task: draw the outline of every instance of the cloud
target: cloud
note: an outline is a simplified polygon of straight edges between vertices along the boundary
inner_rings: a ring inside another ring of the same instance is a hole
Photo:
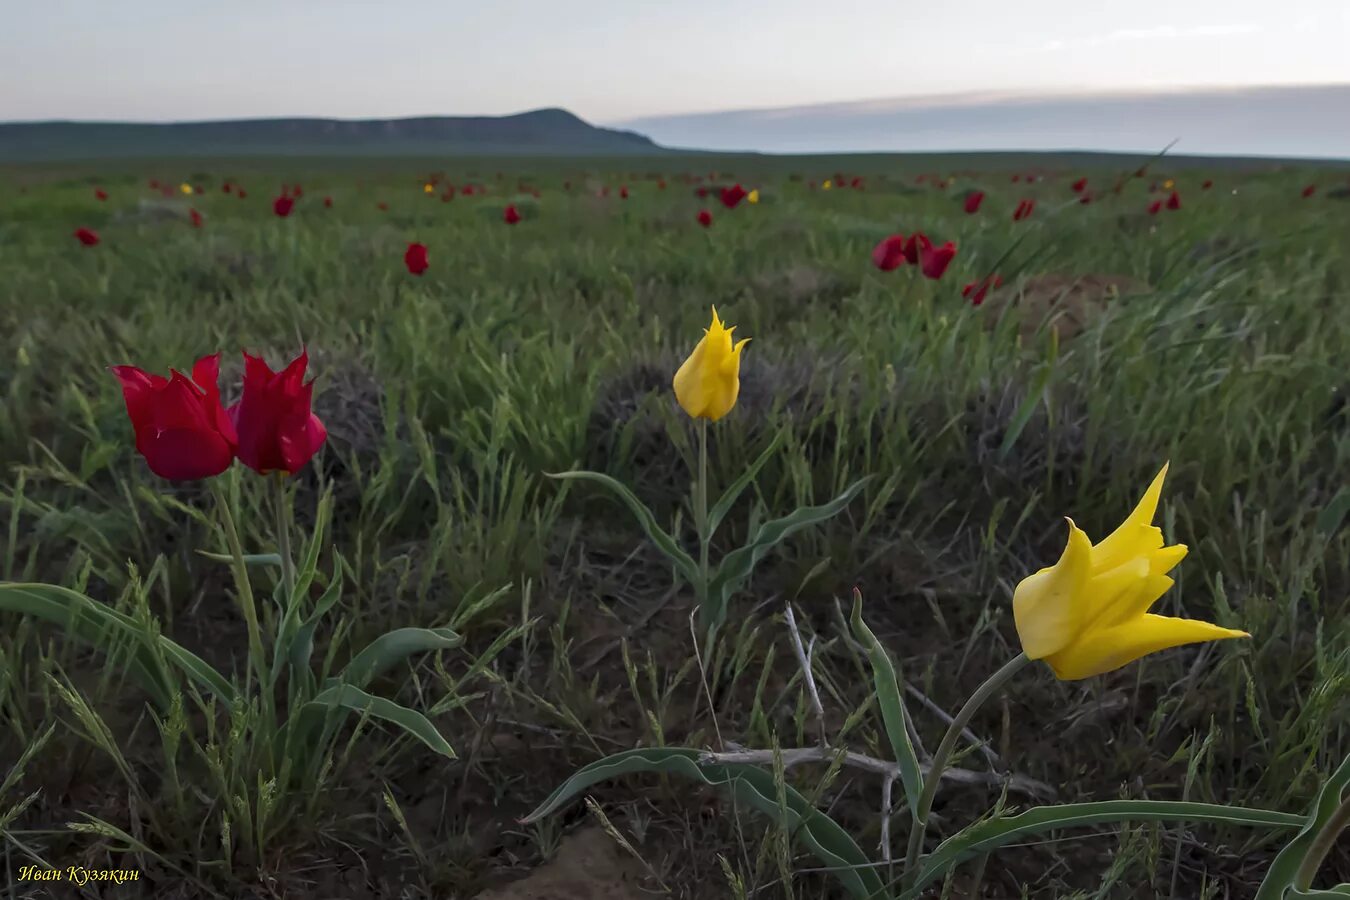
[[[1123,42],[1168,40],[1217,37],[1251,34],[1261,30],[1257,25],[1236,23],[1195,26],[1183,28],[1167,25],[1136,29],[1120,29],[1104,34],[1050,40],[1039,46],[1035,52],[1043,52],[1060,50],[1070,47],[1094,47]]]

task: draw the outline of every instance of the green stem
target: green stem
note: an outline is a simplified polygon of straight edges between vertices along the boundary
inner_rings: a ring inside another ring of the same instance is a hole
[[[1340,834],[1350,827],[1350,795],[1347,795],[1338,808],[1334,811],[1310,846],[1295,876],[1294,887],[1303,891],[1311,891],[1311,884]]]
[[[948,767],[963,732],[976,711],[997,692],[1022,668],[1031,662],[1023,651],[989,677],[971,696],[953,719],[934,755],[920,795],[907,849],[905,875],[906,883],[914,876],[925,836],[929,816],[942,775]]]
[[[210,479],[210,486],[222,519],[223,529],[232,557],[232,565],[238,600],[247,626],[250,663],[246,668],[245,697],[251,694],[252,677],[255,673],[264,690],[269,682],[266,676],[266,663],[258,620],[255,601],[243,556],[242,547],[229,501],[216,479]]]
[[[695,514],[700,547],[700,570],[701,582],[699,589],[701,602],[706,601],[709,570],[709,547],[711,536],[708,532],[707,449],[707,428],[708,420],[700,418],[699,423],[699,466],[695,497],[696,507]]]
[[[287,514],[288,507],[286,491],[286,474],[280,470],[275,477],[277,488],[275,495],[275,524],[279,555],[281,560],[281,571],[287,605],[294,602],[295,570],[291,552],[289,522]]]

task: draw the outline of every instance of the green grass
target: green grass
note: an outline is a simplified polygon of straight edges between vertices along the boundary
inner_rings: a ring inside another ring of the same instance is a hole
[[[939,163],[874,158],[480,162],[443,166],[450,181],[486,183],[491,193],[439,202],[412,163],[261,162],[6,168],[0,181],[0,580],[59,583],[142,617],[222,671],[242,677],[247,643],[227,567],[194,551],[222,551],[205,486],[163,482],[135,454],[112,363],[162,372],[224,350],[227,401],[243,347],[282,363],[306,343],[330,443],[298,481],[295,546],[303,544],[324,486],[333,489],[332,541],[347,566],[343,599],[314,656],[340,664],[390,628],[452,626],[466,640],[379,678],[377,692],[431,712],[459,758],[451,761],[373,721],[349,723],[319,778],[291,794],[249,779],[246,709],[155,708],[117,664],[46,624],[0,613],[0,838],[9,879],[26,863],[138,869],[168,896],[471,896],[537,867],[585,820],[622,836],[641,859],[640,877],[678,896],[830,897],[832,883],[763,822],[677,782],[634,778],[595,787],[597,804],[526,828],[514,823],[580,765],[633,746],[810,746],[817,730],[782,618],[789,601],[813,653],[828,728],[853,750],[885,756],[885,736],[865,725],[870,679],[843,619],[850,588],[862,586],[871,626],[918,692],[947,713],[1018,648],[1009,603],[1015,581],[1057,557],[1066,514],[1096,537],[1122,518],[1164,459],[1173,463],[1159,519],[1168,538],[1192,548],[1160,610],[1246,629],[1254,640],[1173,650],[1088,682],[1059,683],[1037,665],[971,724],[1013,772],[1052,785],[1061,801],[1167,797],[1301,812],[1350,747],[1350,375],[1350,202],[1329,197],[1343,171],[1225,171],[1171,170],[1167,163],[1082,207],[1066,185],[1081,172],[1041,158],[1037,185],[1012,184],[996,159],[940,191],[911,177]],[[785,445],[726,519],[717,552],[744,543],[748,520],[827,500],[863,474],[877,475],[841,517],[788,539],[737,596],[714,657],[695,659],[690,598],[607,493],[542,475],[581,466],[621,478],[693,547],[687,487],[696,434],[674,404],[669,378],[707,324],[710,303],[748,344],[739,406],[711,430],[713,491],[725,486],[781,431]],[[1250,896],[1279,844],[1238,831],[1140,824],[1106,836],[1040,843],[994,853],[983,872],[986,897]],[[993,302],[970,308],[959,287],[997,269],[1014,299],[1043,275],[1127,275],[1152,289],[1110,300],[1077,336]],[[805,766],[789,774],[872,850],[877,841],[876,785]],[[942,281],[871,267],[870,248],[889,232],[921,230],[960,249]],[[245,472],[238,500],[246,547],[273,549],[267,484]],[[761,189],[762,202],[727,211],[676,178],[692,167]],[[997,792],[973,785],[939,793],[937,835],[989,808]],[[1184,209],[1149,218],[1147,186],[1175,174]],[[166,199],[146,189],[146,177],[202,183],[204,196]],[[293,216],[277,220],[269,203],[283,181],[305,186]],[[430,246],[430,271],[413,279],[401,264],[409,240]],[[868,174],[866,190],[807,190],[836,172]],[[921,741],[935,747],[944,720],[914,705]],[[965,216],[958,199],[971,186],[990,193],[979,216]],[[1342,845],[1327,871],[1350,880],[1350,852]],[[1021,196],[1039,200],[1029,222],[1010,221]],[[83,249],[70,233],[94,227],[103,243]],[[284,811],[286,827],[258,826],[263,809]],[[507,201],[527,217],[514,228],[500,222]],[[248,189],[246,201],[219,191],[227,177]],[[1082,169],[1101,188],[1117,170]],[[201,231],[186,222],[189,203],[206,217]],[[703,205],[716,217],[707,231],[693,221]]]

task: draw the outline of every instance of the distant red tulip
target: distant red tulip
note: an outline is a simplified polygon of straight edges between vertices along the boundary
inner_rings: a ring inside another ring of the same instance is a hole
[[[100,188],[96,188],[94,192],[96,199],[100,201],[105,201],[108,199],[108,195],[106,191]]]
[[[428,268],[427,247],[420,243],[409,243],[404,255],[404,261],[408,270],[412,275],[419,276]]]
[[[203,216],[195,209],[189,209],[189,215],[193,228],[201,228],[203,224]]]
[[[924,254],[933,248],[932,242],[923,232],[915,232],[903,244],[903,254],[907,262],[913,265],[919,265]]]
[[[218,385],[219,353],[199,359],[193,366],[191,379],[172,369],[170,378],[148,373],[134,366],[114,366],[109,369],[120,382],[128,415],[134,430],[137,450],[145,459],[152,472],[169,480],[195,480],[220,474],[232,464],[238,442],[235,425],[222,407]]]
[[[1010,179],[1012,183],[1016,183],[1020,182],[1021,178],[1020,174],[1013,174]]]
[[[660,179],[657,183],[658,190],[666,190],[666,182],[664,179]]]
[[[628,199],[629,193],[627,186],[620,186],[620,197],[625,200]]]
[[[926,247],[921,250],[920,265],[922,273],[930,279],[940,279],[957,253],[956,245],[950,240],[938,247]]]
[[[95,231],[82,227],[75,230],[74,235],[79,242],[85,246],[94,246],[98,244],[100,239]]]
[[[874,265],[882,271],[892,271],[905,263],[906,259],[904,249],[906,238],[904,234],[895,234],[885,238],[876,245],[872,252],[872,260]]]
[[[711,227],[713,219],[710,211],[705,209],[698,212],[697,219],[698,223],[705,228]]]
[[[738,183],[731,187],[722,189],[720,193],[720,200],[724,207],[731,209],[735,208],[748,194],[741,185]]]
[[[156,179],[148,179],[148,185],[149,189],[154,190],[159,190],[161,186],[160,182]]]
[[[1021,221],[1031,216],[1034,210],[1035,202],[1033,199],[1023,199],[1018,203],[1013,216],[1013,221]]]
[[[707,187],[699,187],[696,191],[696,195],[701,198],[704,198],[708,196],[709,190]]]
[[[1082,177],[1071,183],[1071,188],[1074,193],[1083,193],[1086,188],[1088,179],[1086,177]]]
[[[1312,197],[1316,190],[1316,184],[1309,184],[1302,190],[1301,194],[1303,198],[1307,198]]]
[[[1203,190],[1207,190],[1211,189],[1214,183],[1211,179],[1206,179],[1201,186]]]
[[[323,206],[326,208],[332,208],[333,204],[333,200],[331,196],[325,196],[323,199]]]
[[[300,185],[295,185],[292,191],[292,196],[295,198],[300,198],[303,193],[302,189]]]
[[[472,185],[465,185],[460,192],[464,196],[470,196],[474,194],[474,189]]]
[[[273,202],[273,210],[275,215],[283,218],[289,216],[294,206],[294,200],[290,197],[283,194],[275,198]]]
[[[1148,205],[1147,209],[1148,215],[1157,215],[1161,210],[1163,201],[1159,200],[1155,200]]]
[[[1136,178],[1145,178],[1147,170],[1147,166],[1142,166],[1134,173]]]
[[[327,436],[326,428],[312,411],[313,382],[303,383],[308,361],[307,351],[302,349],[302,353],[281,372],[273,372],[263,358],[244,353],[245,367],[241,399],[226,411],[238,434],[238,458],[247,466],[262,474],[280,470],[294,475],[310,460],[323,444]]]
[[[247,196],[247,192],[241,188],[237,190],[237,197],[244,200]]]
[[[964,211],[968,214],[975,214],[979,209],[985,197],[984,191],[974,191],[967,195],[964,202]]]
[[[962,288],[962,296],[970,300],[973,306],[980,306],[990,291],[1002,285],[1002,278],[997,275],[993,275],[979,281],[969,283]]]
[[[851,179],[849,186],[855,189],[862,189],[863,183],[862,179],[859,177],[855,177]]]
[[[228,194],[232,193],[233,185],[229,182],[225,182],[222,186],[222,192]]]
[[[513,225],[521,221],[521,216],[514,205],[507,205],[503,212],[503,219],[506,224]]]
[[[1179,195],[1176,191],[1172,191],[1165,204],[1165,207],[1169,210],[1177,210],[1181,208],[1181,203]]]
[[[377,208],[382,211],[388,211],[389,207],[387,202],[383,201],[379,201],[377,204]]]

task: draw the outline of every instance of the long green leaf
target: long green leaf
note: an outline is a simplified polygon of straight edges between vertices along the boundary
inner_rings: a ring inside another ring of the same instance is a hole
[[[1010,452],[1033,415],[1037,406],[1044,400],[1044,394],[1054,370],[1053,364],[1044,364],[1036,379],[1035,383],[1009,423],[1008,429],[1000,446],[998,453],[1000,459],[1005,459]]]
[[[462,638],[450,628],[436,628],[432,629],[408,627],[393,630],[375,639],[349,662],[337,676],[339,681],[361,688],[365,687],[380,674],[403,661],[412,654],[432,650],[456,648],[462,644]]]
[[[350,684],[333,684],[322,691],[298,711],[298,740],[306,740],[313,725],[325,720],[333,709],[364,713],[397,726],[423,743],[432,750],[450,759],[456,758],[454,751],[430,721],[421,713],[390,700],[372,695]]]
[[[1118,800],[1040,807],[1014,816],[996,816],[970,826],[945,841],[923,860],[913,885],[898,900],[913,900],[918,897],[922,888],[943,876],[960,862],[1026,837],[1058,829],[1127,822],[1192,821],[1274,828],[1297,828],[1304,823],[1304,817],[1286,813],[1202,803],[1140,800]]]
[[[720,624],[729,598],[751,575],[755,567],[769,551],[795,532],[828,519],[840,513],[874,476],[869,475],[852,484],[831,501],[823,505],[797,508],[789,515],[763,523],[746,545],[726,555],[718,566],[709,586],[709,598],[714,607],[709,612],[711,624]]]
[[[314,610],[306,620],[297,628],[293,637],[286,641],[284,650],[290,663],[293,677],[298,676],[305,684],[307,690],[312,690],[314,677],[309,667],[309,663],[314,644],[314,636],[318,625],[324,616],[336,603],[341,596],[345,568],[342,558],[335,553],[334,574],[328,586],[317,602]]]
[[[30,583],[26,584],[0,584],[0,609],[30,615],[66,629],[68,633],[106,652],[121,642],[129,642],[134,648],[130,665],[137,678],[154,696],[157,704],[166,709],[176,686],[158,671],[148,637],[140,624],[127,615],[77,592],[55,585]],[[160,635],[156,637],[159,651],[193,681],[227,702],[234,702],[236,692],[230,682],[203,660],[167,637]]]
[[[1350,883],[1343,883],[1328,889],[1314,889],[1306,891],[1295,888],[1290,890],[1285,896],[1285,900],[1341,900],[1350,896]]]
[[[780,447],[787,432],[787,429],[780,429],[774,436],[769,444],[751,464],[723,494],[709,513],[708,533],[713,535],[740,495],[750,484],[767,462]]]
[[[697,584],[699,579],[699,569],[693,558],[678,545],[674,538],[659,525],[650,509],[628,488],[610,476],[590,471],[570,471],[561,473],[545,473],[547,477],[557,480],[575,479],[595,482],[607,488],[627,506],[648,538],[667,556],[691,585]]]
[[[886,897],[883,883],[873,865],[849,835],[835,822],[814,807],[795,789],[785,785],[786,808],[777,801],[778,789],[770,773],[753,766],[744,765],[698,764],[703,751],[687,748],[641,748],[616,754],[583,767],[566,780],[537,808],[522,819],[522,823],[533,822],[557,810],[572,798],[599,782],[622,775],[653,772],[679,775],[733,792],[736,799],[777,820],[809,849],[847,889],[853,897],[870,900]]]
[[[244,554],[243,559],[245,565],[260,566],[280,566],[282,561],[279,553],[261,553],[257,554]],[[230,554],[200,550],[195,551],[201,556],[210,560],[230,564],[234,563],[234,557]]]
[[[901,777],[907,804],[916,822],[918,814],[918,803],[922,790],[922,774],[917,754],[911,740],[908,726],[909,716],[903,700],[900,678],[888,654],[862,618],[862,593],[855,588],[851,626],[858,641],[866,648],[873,671],[874,685],[884,724]]]
[[[1342,801],[1342,796],[1350,784],[1350,756],[1348,756],[1322,787],[1312,805],[1310,813],[1301,819],[1302,828],[1297,836],[1284,847],[1272,863],[1254,900],[1282,900],[1288,891],[1296,886],[1296,877],[1310,846]]]

